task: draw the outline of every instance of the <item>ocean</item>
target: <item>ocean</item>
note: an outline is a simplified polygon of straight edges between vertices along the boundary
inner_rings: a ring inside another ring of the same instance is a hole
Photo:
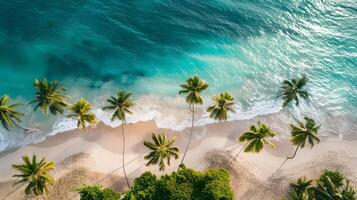
[[[357,128],[357,1],[353,0],[211,0],[207,1],[177,0],[129,1],[107,0],[65,0],[61,1],[21,0],[0,0],[0,95],[10,95],[14,102],[25,103],[21,108],[26,114],[22,125],[30,127],[38,127],[41,131],[35,134],[25,134],[20,130],[14,129],[8,132],[0,128],[0,151],[42,141],[45,137],[75,128],[75,122],[62,116],[48,116],[32,112],[33,107],[26,103],[35,98],[32,83],[35,79],[59,80],[72,97],[71,103],[81,97],[87,98],[95,107],[94,111],[100,120],[111,126],[118,126],[119,122],[110,122],[110,113],[103,112],[100,108],[104,105],[105,99],[120,89],[130,90],[137,101],[134,115],[129,117],[129,122],[134,122],[154,119],[159,127],[180,130],[190,125],[190,116],[183,98],[178,95],[179,87],[189,76],[198,75],[209,83],[209,89],[203,93],[207,102],[202,107],[203,111],[210,102],[209,97],[226,90],[235,96],[238,111],[230,116],[230,120],[247,119],[260,115],[281,112],[282,101],[277,97],[282,80],[298,77],[305,72],[310,80],[307,88],[311,94],[310,101],[304,102],[297,108],[293,106],[283,111],[291,113],[293,119],[300,119],[306,115],[314,118],[334,135],[353,134]],[[197,123],[204,124],[214,122],[202,111]]]

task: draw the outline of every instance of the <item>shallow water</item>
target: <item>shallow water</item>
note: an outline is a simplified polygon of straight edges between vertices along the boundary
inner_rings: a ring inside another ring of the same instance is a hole
[[[184,101],[176,97],[181,83],[189,76],[196,74],[207,80],[210,86],[204,96],[209,96],[224,90],[232,91],[237,101],[237,113],[231,116],[231,119],[251,118],[257,115],[278,112],[282,103],[276,98],[280,83],[285,79],[289,79],[306,73],[311,80],[308,88],[312,95],[310,102],[289,110],[296,119],[306,115],[313,116],[325,127],[337,134],[351,134],[357,124],[357,2],[352,0],[332,0],[328,1],[300,0],[288,1],[278,0],[210,1],[204,2],[184,0],[178,1],[148,1],[82,0],[48,1],[0,0],[0,94],[7,94],[18,101],[27,102],[33,98],[32,82],[36,78],[44,78],[61,81],[74,100],[82,96],[86,97],[98,108],[103,105],[102,101],[120,87],[132,91],[138,101],[135,115],[130,117],[131,122],[142,120],[155,119],[159,126],[180,129],[190,124]],[[75,124],[71,120],[55,117],[44,117],[40,113],[32,114],[30,105],[22,107],[28,114],[23,124],[32,127],[41,127],[42,133],[26,136],[19,130],[5,131],[0,129],[0,150],[11,148],[42,140],[45,136],[74,128]],[[95,113],[106,123],[110,124],[108,114],[96,108]],[[197,123],[203,124],[211,122],[203,112]]]

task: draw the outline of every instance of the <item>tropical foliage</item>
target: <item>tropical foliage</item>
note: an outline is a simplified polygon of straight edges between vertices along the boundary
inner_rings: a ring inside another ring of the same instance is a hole
[[[309,80],[305,74],[303,74],[301,78],[295,79],[290,80],[292,81],[284,80],[282,83],[282,87],[281,85],[282,92],[281,96],[284,102],[283,105],[283,107],[287,106],[290,102],[295,101],[295,102],[298,107],[299,103],[299,97],[303,98],[304,99],[308,99],[309,95],[309,94],[305,89],[304,91],[304,86],[307,84],[308,80]]]
[[[127,92],[122,90],[117,92],[116,96],[112,96],[108,99],[107,100],[108,105],[104,107],[103,106],[103,110],[108,110],[113,111],[112,117],[111,120],[113,121],[116,119],[126,122],[126,115],[128,114],[132,114],[131,108],[134,104],[134,102],[131,98],[132,93]]]
[[[299,146],[302,148],[304,147],[306,143],[310,144],[311,146],[312,147],[320,142],[320,140],[317,135],[320,125],[316,125],[316,123],[312,118],[306,117],[304,118],[306,122],[305,124],[299,122],[299,126],[298,126],[291,124],[291,141],[293,145]]]
[[[33,195],[37,196],[40,195],[44,195],[48,194],[49,190],[49,185],[53,185],[54,181],[53,177],[50,175],[50,171],[54,169],[55,165],[53,161],[47,162],[44,157],[38,162],[36,155],[32,155],[32,159],[26,155],[22,157],[23,163],[21,164],[15,164],[11,166],[20,173],[16,174],[12,177],[20,178],[20,180],[14,184],[18,184],[22,183],[27,184],[25,190],[25,194],[28,196]]]
[[[213,97],[214,104],[211,106],[209,106],[207,110],[210,114],[209,116],[214,119],[219,120],[227,120],[228,118],[228,113],[231,112],[235,112],[234,109],[234,99],[231,95],[231,94],[227,92],[224,92],[220,94]]]
[[[180,199],[189,200],[233,200],[233,193],[229,183],[229,176],[228,172],[222,169],[211,169],[201,172],[188,169],[183,166],[178,172],[174,172],[171,174],[162,176],[158,178],[153,174],[149,172],[144,173],[139,177],[135,179],[133,187],[129,191],[125,193],[124,200],[130,200],[134,199],[139,200],[176,200]]]
[[[195,105],[196,104],[202,104],[203,102],[203,97],[201,96],[201,92],[208,88],[208,84],[197,76],[194,76],[186,80],[186,84],[184,84],[180,85],[181,89],[179,92],[179,94],[186,94],[186,102],[191,106]]]
[[[356,192],[355,188],[351,185],[349,180],[341,173],[337,171],[325,170],[322,174],[318,180],[316,180],[316,185],[313,185],[313,181],[300,178],[295,182],[290,184],[291,190],[288,197],[292,200],[357,200]]]
[[[164,171],[165,169],[165,159],[168,166],[169,164],[170,166],[170,161],[171,157],[173,157],[178,160],[179,154],[178,156],[179,149],[176,147],[172,147],[173,143],[174,144],[175,140],[174,138],[170,139],[167,139],[166,134],[164,133],[157,135],[153,133],[152,138],[153,142],[144,141],[144,145],[150,149],[152,151],[151,152],[143,158],[148,161],[146,165],[149,166],[149,165],[158,164],[159,166],[160,171]]]
[[[277,171],[280,170],[287,161],[287,160],[295,158],[296,155],[299,148],[304,148],[307,143],[312,147],[320,142],[320,139],[319,139],[317,134],[320,127],[320,125],[316,125],[316,122],[311,118],[305,117],[305,124],[301,123],[301,122],[297,125],[290,124],[291,130],[291,143],[296,146],[296,147],[295,151],[293,155],[286,158],[285,160],[278,169]]]
[[[103,110],[108,110],[113,111],[112,117],[111,120],[113,121],[116,119],[121,120],[122,124],[121,129],[122,127],[122,137],[123,143],[122,156],[123,170],[126,181],[128,187],[130,187],[130,184],[127,175],[125,165],[125,154],[126,142],[125,137],[124,126],[126,122],[126,115],[128,114],[132,114],[131,108],[134,104],[134,100],[132,99],[131,98],[132,93],[127,92],[123,90],[117,92],[116,96],[111,96],[107,101],[108,105],[104,107],[103,106]]]
[[[21,104],[12,104],[11,105],[9,96],[6,96],[6,95],[0,98],[0,120],[3,127],[7,130],[14,127],[16,124],[16,122],[21,122],[21,118],[24,114],[15,110]]]
[[[55,81],[54,82],[50,82],[45,79],[43,80],[36,80],[33,84],[36,89],[36,95],[34,100],[29,103],[36,104],[36,105],[34,109],[36,111],[39,107],[43,113],[46,114],[48,113],[48,109],[53,115],[57,115],[58,113],[63,114],[65,109],[68,105],[67,101],[65,100],[69,99],[69,96],[64,95],[65,88],[61,87],[59,87],[59,83]]]
[[[332,171],[326,170],[320,177],[320,178],[317,182],[317,186],[315,191],[316,199],[319,200],[353,200],[357,199],[356,192],[354,188],[350,185],[350,183],[343,174],[337,171]]]
[[[80,128],[85,128],[89,125],[94,126],[92,127],[96,126],[97,122],[97,119],[94,113],[92,111],[91,113],[92,106],[88,101],[83,98],[82,98],[79,100],[74,104],[69,107],[71,114],[67,115],[68,117],[73,118],[77,120],[77,127]]]
[[[270,142],[267,138],[271,138],[275,136],[276,135],[266,124],[258,122],[258,126],[253,125],[251,126],[249,131],[241,135],[239,139],[240,142],[248,142],[247,146],[244,148],[244,152],[246,152],[259,153],[263,148],[264,144],[266,144],[273,148],[274,144]]]
[[[290,185],[292,189],[289,195],[290,199],[293,200],[313,200],[314,194],[314,189],[312,185],[313,180],[306,180],[305,176],[304,178],[300,178],[295,182],[291,183]]]
[[[116,192],[111,189],[107,188],[103,188],[102,186],[98,185],[91,186],[85,185],[83,185],[83,186],[77,189],[77,190],[80,195],[80,200],[119,200],[120,198],[120,194]]]
[[[186,156],[189,147],[192,139],[194,124],[195,109],[195,105],[199,105],[203,104],[203,98],[201,95],[202,92],[208,88],[208,84],[197,76],[195,76],[186,80],[186,84],[184,84],[180,85],[181,89],[178,94],[185,94],[186,96],[186,101],[189,105],[192,113],[191,126],[190,134],[180,165],[182,165]]]

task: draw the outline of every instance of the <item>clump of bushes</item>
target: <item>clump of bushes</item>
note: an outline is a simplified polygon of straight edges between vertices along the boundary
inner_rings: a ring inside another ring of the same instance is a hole
[[[356,195],[356,191],[353,186],[351,186],[350,182],[341,172],[335,171],[325,170],[321,175],[319,179],[315,181],[315,185],[313,180],[308,180],[305,178],[300,178],[295,182],[291,184],[291,189],[289,196],[291,200],[351,200],[355,200],[357,199]]]
[[[93,186],[89,186],[85,185],[76,190],[79,192],[80,196],[80,200],[119,200],[120,198],[120,194],[116,192],[111,189],[107,188],[102,188],[104,187],[97,185]]]
[[[209,169],[205,171],[197,171],[183,167],[178,172],[174,172],[170,174],[159,177],[157,177],[150,172],[143,173],[140,177],[136,178],[132,187],[123,195],[121,199],[126,200],[233,200],[233,192],[229,184],[230,180],[228,172],[223,169]],[[84,186],[77,190],[80,194],[82,200],[119,200],[120,195],[109,189],[104,189],[99,186]]]
[[[134,181],[134,186],[125,195],[124,200],[197,200],[233,200],[233,193],[229,184],[229,176],[228,172],[222,169],[210,169],[202,172],[182,167],[179,172],[175,172],[158,178],[153,174],[149,172],[144,173]]]

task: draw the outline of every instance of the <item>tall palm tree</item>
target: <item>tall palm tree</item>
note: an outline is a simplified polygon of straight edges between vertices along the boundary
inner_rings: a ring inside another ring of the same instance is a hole
[[[6,95],[0,98],[0,120],[2,124],[3,127],[7,130],[14,127],[14,126],[18,126],[16,122],[21,122],[21,118],[24,114],[15,110],[20,104],[12,104],[11,105],[9,96],[6,96]]]
[[[312,184],[312,181],[314,180],[306,180],[305,176],[304,178],[300,178],[295,182],[290,184],[292,190],[289,195],[291,200],[311,200],[315,199],[314,196],[314,188]]]
[[[127,92],[122,90],[117,92],[116,96],[112,96],[108,99],[107,100],[108,105],[104,107],[103,106],[103,110],[108,110],[113,111],[113,112],[111,120],[113,121],[116,119],[120,120],[122,123],[122,127],[121,125],[122,131],[123,147],[122,152],[122,156],[123,170],[128,187],[130,188],[130,184],[126,173],[125,164],[125,146],[126,144],[125,139],[124,126],[126,123],[126,115],[128,114],[132,114],[131,108],[134,104],[134,100],[132,99],[131,98],[132,93]]]
[[[31,160],[29,156],[25,155],[22,159],[24,163],[20,164],[15,164],[11,166],[20,173],[13,176],[21,179],[14,184],[18,184],[23,183],[27,184],[25,191],[26,196],[33,195],[37,196],[40,195],[46,195],[49,191],[48,186],[53,185],[54,181],[53,177],[50,175],[50,171],[52,171],[55,167],[54,161],[46,162],[45,157],[38,161],[36,155],[33,155]]]
[[[94,113],[92,112],[90,112],[92,108],[92,106],[88,101],[83,98],[82,98],[68,108],[71,112],[72,113],[66,116],[77,120],[77,127],[79,128],[83,128],[83,129],[87,127],[87,125],[90,125],[94,127],[97,123],[97,119]]]
[[[312,149],[314,145],[319,143],[321,141],[320,140],[317,135],[320,125],[316,125],[315,121],[309,117],[305,117],[305,124],[304,124],[300,122],[298,127],[297,125],[290,124],[291,128],[291,142],[296,148],[294,153],[293,156],[287,157],[280,167],[279,166],[278,170],[285,164],[287,160],[292,159],[295,157],[297,152],[299,148],[304,148],[307,142],[308,143]]]
[[[239,139],[239,142],[247,142],[245,146],[241,149],[244,149],[244,153],[245,152],[259,153],[263,148],[264,144],[268,144],[268,145],[273,148],[274,146],[275,145],[266,139],[268,137],[272,138],[276,135],[275,132],[270,129],[266,124],[258,122],[258,126],[252,125],[250,128],[250,130],[241,135]],[[241,151],[234,157],[237,158]]]
[[[52,82],[48,82],[46,79],[42,80],[37,80],[37,78],[33,84],[36,89],[36,95],[34,100],[29,103],[33,104],[37,104],[36,105],[34,109],[35,111],[39,108],[41,108],[41,110],[44,114],[48,114],[48,109],[53,115],[57,115],[58,113],[63,114],[65,109],[68,105],[69,104],[65,101],[70,98],[62,93],[66,90],[62,87],[59,88],[59,83],[56,81]]]
[[[339,172],[326,170],[320,177],[320,179],[316,182],[318,183],[315,191],[316,199],[319,200],[353,200],[357,199],[356,192],[354,188],[349,184],[349,180],[346,179],[344,175]]]
[[[287,106],[288,104],[294,100],[297,106],[299,105],[299,96],[303,98],[303,99],[307,99],[309,97],[309,93],[305,90],[303,90],[304,86],[305,86],[309,79],[307,78],[305,74],[303,74],[301,78],[295,79],[290,80],[292,81],[284,80],[282,83],[281,90],[282,88],[282,94],[281,94],[283,101],[284,99],[283,107]]]
[[[165,168],[165,159],[167,164],[168,165],[170,166],[170,161],[171,157],[173,157],[177,160],[179,156],[178,151],[180,150],[176,147],[172,147],[173,143],[175,142],[175,138],[169,139],[166,138],[166,134],[164,133],[157,135],[153,133],[152,138],[153,142],[144,141],[144,145],[150,149],[152,151],[151,152],[143,158],[148,161],[146,165],[148,166],[154,164],[159,164],[159,170],[164,172]]]
[[[195,105],[202,105],[203,103],[203,98],[201,94],[202,92],[208,88],[208,84],[203,80],[201,80],[198,76],[194,76],[187,79],[185,84],[180,85],[181,89],[178,94],[185,94],[186,96],[186,102],[189,104],[190,110],[192,113],[191,128],[188,142],[187,143],[182,159],[180,163],[179,168],[180,170],[180,167],[183,163],[185,159],[186,155],[192,139],[193,131],[194,127],[194,123]]]
[[[208,107],[207,111],[210,112],[210,117],[220,121],[223,120],[227,120],[229,111],[230,112],[235,112],[234,107],[233,109],[234,103],[234,99],[231,95],[231,94],[225,91],[225,92],[222,93],[213,97],[214,104],[213,105]]]

